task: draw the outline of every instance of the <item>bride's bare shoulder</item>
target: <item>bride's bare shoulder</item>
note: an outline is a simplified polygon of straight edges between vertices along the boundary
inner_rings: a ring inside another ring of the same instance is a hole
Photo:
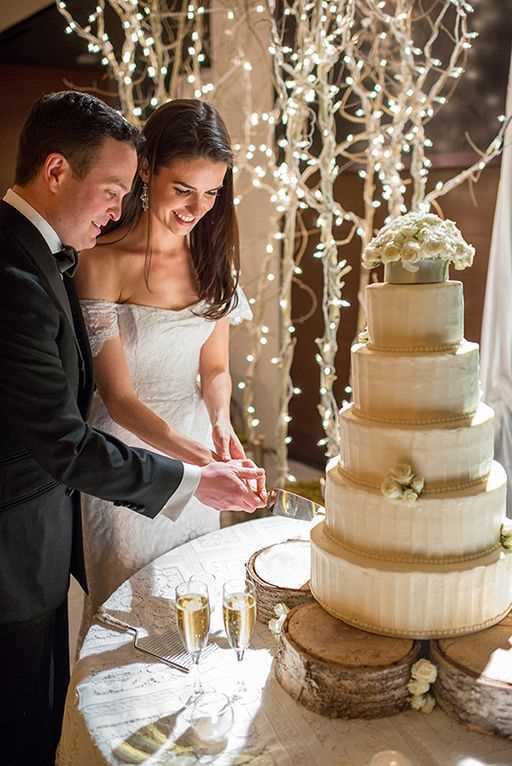
[[[131,279],[133,272],[140,269],[140,263],[141,259],[134,247],[132,238],[121,231],[106,235],[100,238],[94,248],[80,252],[79,266],[75,278],[75,283],[80,299],[99,299],[117,302],[121,295],[126,279]]]

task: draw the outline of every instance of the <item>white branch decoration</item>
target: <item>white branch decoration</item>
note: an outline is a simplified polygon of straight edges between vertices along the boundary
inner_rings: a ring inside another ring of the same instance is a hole
[[[330,456],[339,450],[338,406],[333,393],[339,328],[343,309],[350,305],[343,297],[344,280],[351,267],[342,248],[358,236],[361,255],[375,234],[377,210],[384,211],[385,223],[409,211],[426,213],[440,198],[464,182],[475,182],[484,168],[501,152],[507,120],[470,167],[429,189],[432,143],[427,134],[428,125],[446,102],[463,73],[468,52],[477,34],[468,27],[473,8],[467,0],[438,0],[424,8],[421,0],[291,0],[244,0],[243,4],[219,0],[204,5],[198,0],[183,0],[170,10],[168,0],[90,0],[93,11],[80,22],[73,17],[65,1],[57,0],[57,6],[69,25],[65,31],[82,36],[92,53],[98,53],[115,86],[123,113],[139,126],[158,105],[177,97],[207,98],[217,103],[237,83],[242,85],[244,124],[236,146],[237,204],[255,187],[267,194],[274,210],[262,243],[260,276],[252,287],[255,320],[247,330],[247,375],[237,384],[242,393],[246,435],[250,446],[258,441],[260,421],[255,406],[255,386],[273,333],[264,321],[265,305],[279,300],[278,352],[268,360],[279,372],[279,413],[276,427],[277,485],[294,479],[288,472],[289,410],[291,397],[300,393],[290,376],[300,325],[315,311],[317,300],[311,288],[301,280],[301,261],[311,240],[323,269],[323,336],[317,339],[319,375],[319,410],[325,435],[319,442]],[[252,65],[242,48],[246,30],[258,39],[262,55],[269,55],[277,102],[269,113],[254,109]],[[363,198],[342,206],[335,191],[341,173],[356,168],[363,182]],[[212,57],[206,28],[216,20],[222,24],[227,55],[225,68],[205,68]],[[105,12],[108,6],[124,30],[124,40],[119,49],[113,49]],[[292,310],[292,285],[307,291],[312,308],[302,317]],[[371,273],[360,270],[358,330],[366,323],[362,298]],[[438,57],[441,42],[448,51],[443,62]]]

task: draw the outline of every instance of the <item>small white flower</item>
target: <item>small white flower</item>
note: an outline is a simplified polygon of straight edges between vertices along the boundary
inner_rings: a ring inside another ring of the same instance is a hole
[[[281,602],[280,602],[274,606],[274,612],[276,616],[276,617],[280,618],[287,615],[289,611],[289,609],[285,603]]]
[[[426,694],[424,698],[423,704],[420,711],[426,714],[430,714],[433,710],[436,704],[435,697],[431,694]]]
[[[404,464],[399,464],[392,468],[390,472],[391,477],[397,482],[402,485],[407,485],[413,480],[414,474],[411,466],[408,464],[402,463]]]
[[[425,701],[424,700],[424,695],[413,695],[410,700],[410,704],[412,708],[418,711],[420,711],[423,707]]]
[[[430,686],[429,682],[412,679],[408,684],[407,687],[409,691],[413,696],[422,695],[429,691]]]
[[[411,669],[411,675],[413,679],[424,681],[430,684],[436,681],[437,675],[437,667],[427,659],[421,659],[414,663]]]
[[[502,524],[500,532],[500,542],[503,548],[508,551],[512,551],[512,525],[508,524]]]
[[[409,505],[414,505],[417,501],[418,495],[413,489],[407,488],[403,491],[400,499],[404,502]]]
[[[434,238],[430,241],[425,242],[422,246],[422,251],[429,257],[433,258],[441,256],[443,248],[443,243],[438,239]]]
[[[399,261],[401,257],[401,251],[399,247],[393,243],[389,243],[384,248],[384,254],[386,262],[390,262]]]
[[[268,623],[269,630],[275,635],[277,636],[281,633],[282,627],[282,623],[280,619],[276,618],[271,618]]]
[[[390,499],[400,499],[402,495],[402,488],[392,477],[388,477],[384,479],[381,485],[381,491],[384,496]]]
[[[269,620],[268,625],[269,629],[277,640],[282,632],[282,628],[286,619],[289,609],[284,603],[280,602],[274,606],[274,612],[276,615],[276,617]]]
[[[411,487],[418,496],[421,495],[422,492],[424,488],[424,479],[420,477],[416,476],[415,475],[410,483]]]
[[[381,484],[381,492],[387,497],[392,500],[399,500],[411,506],[415,504],[419,495],[423,492],[424,480],[414,474],[413,469],[408,463],[399,464],[392,468]]]

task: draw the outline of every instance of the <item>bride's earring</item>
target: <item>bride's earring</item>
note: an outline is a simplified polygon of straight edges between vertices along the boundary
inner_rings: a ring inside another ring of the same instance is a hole
[[[142,207],[143,211],[147,211],[149,208],[149,199],[148,184],[144,181],[142,191],[140,197],[142,203]]]

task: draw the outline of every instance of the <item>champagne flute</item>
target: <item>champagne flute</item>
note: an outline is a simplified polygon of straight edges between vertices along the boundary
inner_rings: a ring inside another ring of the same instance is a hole
[[[209,763],[226,748],[226,738],[233,725],[233,711],[229,699],[224,693],[213,692],[206,692],[196,700],[190,714],[190,724],[197,747],[196,751],[199,757],[199,763]]]
[[[191,578],[185,582],[178,584],[176,588],[176,610],[178,630],[184,647],[191,657],[193,662],[192,672],[193,678],[192,692],[187,702],[192,703],[204,692],[198,670],[199,658],[208,641],[210,622],[210,604],[207,584],[202,581]]]
[[[237,682],[235,692],[233,696],[233,700],[248,700],[248,690],[240,675],[240,664],[243,659],[245,651],[250,644],[256,621],[256,598],[254,586],[243,578],[235,578],[225,582],[223,588],[223,614],[225,631],[230,645],[235,651],[237,662]]]

